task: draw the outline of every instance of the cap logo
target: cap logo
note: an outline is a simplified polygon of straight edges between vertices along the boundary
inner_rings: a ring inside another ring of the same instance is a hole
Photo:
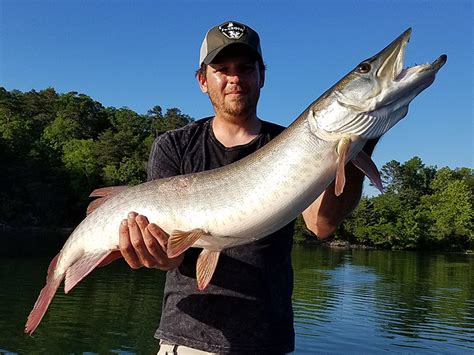
[[[227,37],[227,38],[237,40],[235,39],[240,39],[243,35],[246,29],[244,25],[238,24],[232,22],[228,22],[220,26],[219,27],[220,32]]]

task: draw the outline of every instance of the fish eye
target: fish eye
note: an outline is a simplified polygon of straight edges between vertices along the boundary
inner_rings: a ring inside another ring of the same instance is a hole
[[[362,74],[367,73],[371,70],[371,64],[367,62],[363,62],[357,67],[357,71]]]

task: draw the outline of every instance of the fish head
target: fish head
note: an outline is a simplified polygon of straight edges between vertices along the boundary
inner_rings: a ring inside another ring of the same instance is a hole
[[[445,63],[447,59],[447,55],[441,55],[438,59],[431,63],[404,68],[405,49],[410,38],[411,28],[409,28],[379,53],[363,61],[328,91],[325,95],[331,102],[331,110],[338,109],[341,113],[337,115],[322,115],[317,121],[318,128],[330,134],[357,136],[366,139],[378,138],[387,131],[407,114],[410,102],[420,93],[432,84],[438,71]]]

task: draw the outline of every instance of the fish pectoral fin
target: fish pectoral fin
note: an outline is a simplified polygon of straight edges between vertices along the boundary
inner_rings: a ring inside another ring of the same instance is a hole
[[[167,257],[171,258],[175,257],[181,254],[189,248],[198,240],[204,235],[208,234],[202,229],[199,228],[188,231],[174,230],[171,234],[168,241],[167,248]]]
[[[339,197],[342,193],[345,185],[346,178],[345,180],[345,163],[346,157],[350,147],[350,142],[351,144],[350,138],[342,138],[339,142],[337,149],[338,156],[336,176],[335,183],[335,195]]]
[[[128,186],[113,186],[109,187],[99,188],[92,191],[89,197],[101,197],[94,200],[89,204],[87,208],[86,215],[90,214],[96,209],[112,197],[125,190],[129,188]]]
[[[220,251],[214,251],[203,249],[198,258],[196,268],[196,274],[198,289],[201,291],[205,289],[211,280],[213,275],[216,268],[220,253]]]
[[[375,164],[369,155],[362,150],[355,158],[350,161],[367,176],[373,185],[382,193],[384,192],[383,185],[381,179],[380,174]]]
[[[115,254],[116,251],[107,250],[107,251],[98,252],[94,253],[86,253],[81,256],[78,260],[67,269],[66,273],[64,290],[66,294],[74,287],[91,272],[97,267],[104,263],[108,263],[116,259]],[[107,259],[112,258],[113,260]]]

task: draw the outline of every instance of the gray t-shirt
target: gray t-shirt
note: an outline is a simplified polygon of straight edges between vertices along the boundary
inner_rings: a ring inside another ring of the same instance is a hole
[[[191,248],[186,251],[184,260],[180,267],[167,273],[160,326],[156,332],[155,337],[169,343],[182,345],[210,352],[239,354],[260,353],[280,354],[294,351],[293,314],[291,300],[293,284],[293,273],[291,263],[291,253],[293,238],[294,223],[292,222],[277,232],[256,242],[223,250],[220,255],[216,270],[210,283],[204,291],[198,291],[196,281],[196,262],[201,249]],[[156,139],[152,147],[148,168],[148,180],[203,171],[220,167],[236,161],[256,151],[280,133],[285,128],[263,120],[260,134],[248,144],[229,148],[222,145],[214,136],[211,123],[212,118],[206,118],[192,123],[180,129],[167,132]]]

